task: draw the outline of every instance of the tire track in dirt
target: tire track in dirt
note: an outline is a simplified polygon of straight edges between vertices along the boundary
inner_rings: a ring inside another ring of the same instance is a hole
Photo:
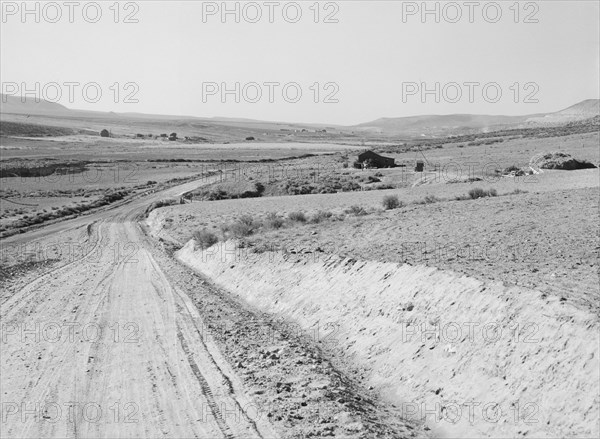
[[[56,393],[56,389],[51,390],[52,386],[57,386],[57,377],[63,371],[59,365],[65,363],[68,355],[73,354],[72,350],[73,348],[66,339],[62,344],[59,356],[62,360],[52,369],[52,373],[47,375],[42,382],[44,375],[40,375],[35,387],[37,389],[42,389],[34,398],[30,395],[25,395],[25,399],[31,401],[41,401],[46,400],[47,395],[52,392]],[[100,298],[95,308],[97,310],[106,296],[109,288],[109,283],[115,275],[115,271],[107,270],[105,274],[94,289],[96,291],[100,290],[99,294]],[[84,322],[90,323],[92,319],[92,313],[87,308],[78,306],[76,311],[73,317],[73,321]],[[35,421],[35,417],[29,419],[25,426],[24,437],[28,437],[31,429]],[[42,315],[46,315],[50,304],[38,311]],[[75,428],[78,418],[78,413],[75,413],[74,423],[73,428]],[[74,265],[83,261],[79,260],[68,265]],[[73,401],[78,401],[74,397]]]
[[[16,323],[54,322],[75,324],[74,338],[52,343],[45,339],[25,340],[17,334],[3,340],[1,389],[3,402],[13,402],[19,409],[16,415],[8,416],[3,427],[3,437],[248,437],[262,437],[248,416],[231,422],[219,408],[238,404],[236,392],[219,364],[199,341],[200,334],[190,312],[181,312],[183,297],[171,287],[164,273],[148,251],[141,244],[141,232],[135,223],[146,202],[140,202],[96,216],[92,223],[75,220],[65,229],[64,223],[57,228],[62,233],[82,228],[89,238],[96,233],[93,246],[82,257],[45,272],[15,288],[15,294],[1,305],[3,322]],[[115,420],[104,418],[91,424],[80,407],[92,402],[104,410],[107,417],[114,414],[108,411],[118,402],[120,409],[129,405],[130,411],[115,413]],[[135,258],[114,260],[112,252],[101,251],[125,243],[137,244]],[[115,342],[114,325],[132,322],[138,325],[131,344],[123,341],[124,334]],[[71,420],[64,415],[49,422],[47,414],[48,403],[73,409]],[[21,404],[41,404],[42,412],[23,418]],[[81,340],[85,325],[90,325],[102,335],[91,342]],[[36,242],[53,242],[52,238],[37,238]],[[15,242],[28,243],[22,235]],[[170,190],[175,193],[182,188]]]
[[[174,288],[175,293],[179,296],[187,314],[190,318],[193,329],[199,336],[199,344],[206,353],[211,364],[218,372],[222,378],[224,385],[236,406],[236,410],[244,416],[246,421],[251,425],[253,430],[259,437],[263,437],[260,432],[256,423],[246,412],[241,404],[235,396],[236,392],[229,376],[221,367],[205,341],[206,334],[199,328],[196,317],[199,317],[197,312],[194,312],[188,299],[176,288]]]
[[[190,366],[208,401],[208,404],[215,419],[224,437],[228,439],[235,439],[227,424],[223,419],[221,412],[214,398],[211,388],[205,378],[200,371],[200,369],[196,363],[185,339],[181,331],[181,329],[178,324],[178,338],[185,353],[186,353]]]
[[[83,256],[58,267],[53,268],[37,276],[23,285],[19,285],[18,288],[22,291],[27,289],[32,285],[43,280],[50,275],[58,273],[62,270],[67,269],[85,260],[95,253],[101,246],[103,237],[100,233],[101,228],[98,226],[98,236],[91,250]],[[4,313],[11,311],[10,302],[13,297],[8,297],[0,306],[10,306]],[[92,236],[91,233],[93,226],[96,223],[94,222],[87,225],[88,236]],[[21,300],[30,298],[27,295],[25,298],[21,298]],[[31,292],[35,291],[34,288]]]

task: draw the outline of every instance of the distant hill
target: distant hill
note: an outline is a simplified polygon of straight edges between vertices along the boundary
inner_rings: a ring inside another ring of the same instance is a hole
[[[116,113],[112,111],[106,112],[74,109],[70,109],[62,105],[42,100],[37,102],[31,97],[23,99],[19,96],[4,95],[0,93],[0,114],[7,114],[56,117],[63,119],[68,118],[85,120],[106,121],[106,123],[113,123],[117,121],[124,123],[130,122],[136,124],[145,121],[149,123],[162,122],[179,127],[201,127],[219,125],[225,127],[232,127],[244,129],[284,131],[282,130],[292,131],[305,129],[312,131],[326,127],[333,129],[340,128],[330,125],[280,122],[249,119],[245,118],[216,117],[202,117],[179,115],[164,115],[133,112]]]
[[[354,127],[358,131],[375,133],[387,135],[430,136],[442,135],[448,133],[466,133],[474,130],[481,131],[489,131],[499,127],[524,123],[532,116],[504,116],[461,114],[455,114],[451,115],[429,115],[393,118],[381,118],[371,122],[360,124]]]
[[[559,112],[563,114],[583,114],[591,117],[600,114],[600,99],[589,99],[583,101],[568,108]]]
[[[570,122],[587,119],[600,115],[600,99],[588,99],[560,111],[553,113],[546,114],[541,117],[533,117],[527,121],[530,122],[546,124],[554,124]]]
[[[464,135],[519,128],[533,128],[550,124],[562,124],[591,118],[600,114],[600,99],[588,99],[558,112],[517,116],[462,114],[440,115],[427,115],[391,118],[382,118],[369,122],[347,127],[319,124],[306,124],[255,120],[242,118],[181,116],[173,115],[156,115],[140,113],[117,113],[70,109],[60,104],[42,100],[38,102],[29,98],[24,101],[18,96],[0,95],[0,113],[5,114],[48,116],[54,118],[61,125],[68,119],[79,119],[78,126],[87,121],[94,122],[98,125],[81,127],[88,129],[96,129],[104,125],[125,124],[139,125],[141,123],[148,126],[143,129],[165,130],[176,129],[194,134],[211,126],[224,132],[232,130],[240,134],[255,135],[264,132],[296,132],[307,131],[318,132],[325,128],[328,133],[350,131],[366,136],[425,137],[432,138],[453,135]]]
[[[473,133],[493,131],[506,129],[530,127],[540,124],[558,124],[591,118],[599,114],[600,104],[597,98],[583,101],[568,108],[554,113],[535,114],[519,116],[459,114],[445,115],[428,115],[392,118],[381,118],[374,121],[357,125],[353,127],[356,131],[384,135],[402,135],[414,137],[422,136],[427,137],[443,136],[451,134],[455,135]]]
[[[37,103],[33,97],[28,97],[23,99],[19,96],[15,96],[0,94],[0,113],[27,114],[41,114],[45,115],[54,114],[64,114],[72,111],[60,104],[40,99]]]

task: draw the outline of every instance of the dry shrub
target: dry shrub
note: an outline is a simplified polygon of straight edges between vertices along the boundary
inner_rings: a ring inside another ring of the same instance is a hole
[[[320,210],[312,216],[310,220],[311,223],[313,223],[317,224],[330,219],[333,215],[330,211],[326,211]]]
[[[496,197],[498,192],[494,189],[485,190],[481,188],[475,188],[470,190],[469,190],[468,194],[471,199],[476,199],[486,197]]]
[[[197,231],[193,234],[193,238],[198,246],[203,250],[208,248],[215,244],[219,241],[218,236],[207,229],[205,227],[204,229]]]
[[[417,201],[414,203],[417,204],[421,205],[426,204],[432,204],[443,200],[433,195],[427,195],[423,200]]]
[[[295,211],[297,212],[292,212],[288,214],[288,217],[291,221],[304,223],[307,221],[306,217],[304,213],[300,211]]]
[[[238,239],[252,235],[261,225],[250,215],[243,215],[232,223],[221,225],[221,231],[224,237],[231,236]]]
[[[402,207],[402,203],[398,198],[397,196],[393,195],[388,195],[384,197],[382,202],[383,206],[386,210],[390,210]]]
[[[263,222],[264,227],[268,229],[280,229],[284,224],[284,220],[278,216],[275,212],[271,212],[269,213],[268,213],[264,221]]]
[[[361,206],[355,205],[353,205],[343,211],[347,214],[348,214],[356,216],[363,216],[368,214],[368,212]]]

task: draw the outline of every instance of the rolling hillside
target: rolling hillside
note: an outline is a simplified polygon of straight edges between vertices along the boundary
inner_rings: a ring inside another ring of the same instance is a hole
[[[0,94],[0,113],[27,114],[41,114],[45,115],[54,114],[65,114],[71,112],[68,108],[60,104],[47,101],[40,99],[38,103],[32,98],[23,98],[19,96],[15,96]]]
[[[428,115],[392,118],[381,118],[371,122],[360,124],[354,127],[358,131],[383,135],[403,135],[416,137],[420,136],[429,137],[442,136],[450,134],[463,134],[529,127],[533,127],[538,124],[558,124],[591,118],[599,114],[599,99],[589,99],[557,112],[552,113],[517,116],[487,115],[460,114],[446,115]]]
[[[90,130],[97,130],[107,125],[113,126],[113,131],[131,134],[135,129],[151,132],[158,130],[165,132],[174,130],[185,135],[205,135],[217,140],[231,140],[224,133],[228,132],[238,138],[249,136],[289,137],[290,133],[319,133],[325,128],[328,135],[333,135],[353,132],[365,137],[377,136],[390,137],[445,137],[449,135],[475,134],[508,129],[529,128],[551,124],[561,124],[588,119],[600,115],[600,99],[589,99],[557,112],[516,116],[464,114],[438,115],[426,115],[391,118],[382,118],[369,122],[348,127],[318,124],[302,124],[221,117],[206,118],[202,117],[129,113],[102,112],[71,109],[59,104],[45,101],[36,102],[28,98],[24,103],[20,97],[1,95],[0,113],[4,120],[12,120],[6,115],[19,115],[19,122],[25,122],[21,116],[28,118],[27,123],[38,123]],[[45,118],[36,122],[32,116]]]
[[[551,124],[564,123],[587,119],[600,115],[600,99],[589,99],[578,103],[563,110],[553,113],[547,114],[541,117],[535,117],[528,120],[528,122]]]

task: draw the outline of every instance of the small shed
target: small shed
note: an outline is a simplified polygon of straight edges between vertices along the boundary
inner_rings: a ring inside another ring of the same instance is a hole
[[[388,168],[395,167],[395,158],[385,157],[380,155],[372,151],[366,151],[358,155],[358,159],[356,163],[365,167],[384,168]]]
[[[416,161],[415,172],[423,172],[424,170],[424,163],[422,160],[418,160]]]

